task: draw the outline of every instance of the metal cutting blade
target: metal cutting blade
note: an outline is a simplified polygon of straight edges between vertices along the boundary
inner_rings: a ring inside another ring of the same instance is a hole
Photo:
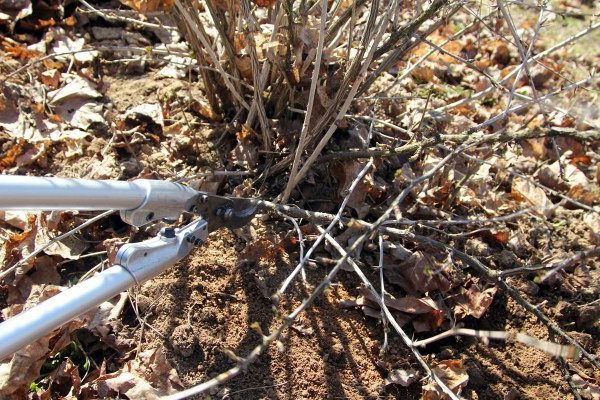
[[[205,193],[201,193],[198,197],[194,211],[208,221],[208,230],[211,232],[222,227],[226,227],[230,229],[234,229],[242,227],[250,222],[253,218],[258,209],[258,203],[255,199],[220,196]]]

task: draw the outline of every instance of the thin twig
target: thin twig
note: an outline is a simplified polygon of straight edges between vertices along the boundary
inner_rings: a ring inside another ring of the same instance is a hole
[[[65,233],[51,239],[41,247],[35,250],[27,256],[16,263],[4,271],[0,272],[0,281],[13,271],[20,266],[24,265],[29,260],[34,258],[50,246],[78,232],[82,229],[114,213],[116,210],[109,210],[90,219]]]
[[[250,56],[254,87],[254,99],[257,105],[259,122],[262,134],[263,150],[270,151],[272,146],[272,139],[270,131],[269,122],[266,115],[266,111],[264,107],[263,96],[259,85],[261,81],[261,72],[256,49],[257,47],[254,37],[256,30],[256,24],[251,13],[249,0],[242,0],[241,2],[243,15],[246,20],[246,34],[247,46]]]
[[[582,261],[588,258],[600,256],[600,246],[594,248],[589,250],[579,251],[577,253],[570,257],[557,263],[554,263],[544,267],[546,268],[550,268],[552,269],[544,274],[540,280],[540,283],[543,283],[559,272],[572,265]]]
[[[528,65],[538,61],[555,52],[560,49],[569,45],[600,28],[600,21],[580,31],[574,35],[539,53],[527,60]],[[446,112],[452,109],[476,100],[494,91],[496,88],[492,86],[479,92],[472,94],[468,97],[435,109],[428,112],[431,114]],[[502,84],[510,81],[520,68],[515,66],[505,77],[498,82]]]
[[[322,234],[318,236],[309,250],[305,254],[304,258],[301,258],[298,264],[292,272],[284,281],[278,291],[278,294],[283,294],[286,290],[297,274],[303,267],[317,247],[324,238],[326,233],[330,232],[337,224],[340,220],[343,212],[351,196],[358,185],[373,165],[373,161],[368,161],[363,167],[357,176],[352,182],[338,210],[338,211]]]
[[[411,342],[414,346],[423,347],[448,337],[457,336],[465,336],[490,339],[502,340],[508,342],[517,342],[543,351],[555,357],[562,357],[577,360],[580,356],[578,349],[573,346],[567,345],[563,345],[535,338],[519,332],[515,333],[504,331],[495,331],[460,328],[455,327],[449,330],[429,338]]]
[[[79,2],[87,8],[91,13],[101,17],[108,21],[113,22],[125,22],[130,23],[149,28],[158,29],[163,29],[172,31],[176,31],[178,28],[173,27],[150,23],[143,21],[127,17],[121,16],[116,16],[110,15],[103,10],[97,9],[84,0],[79,0]]]
[[[248,109],[250,108],[246,101],[242,98],[241,94],[237,91],[231,82],[229,76],[223,68],[216,53],[215,52],[212,47],[205,32],[201,28],[202,25],[199,19],[196,11],[191,12],[182,4],[181,0],[176,0],[174,4],[184,18],[187,24],[194,32],[208,54],[213,64],[220,72],[225,84],[235,98],[244,108]]]
[[[515,289],[502,280],[497,271],[492,270],[475,258],[470,256],[463,252],[436,240],[404,230],[382,226],[378,230],[387,235],[431,246],[444,251],[450,251],[466,264],[471,267],[486,279],[496,284],[528,311],[532,313],[555,334],[559,336],[578,349],[595,367],[600,369],[600,365],[595,356],[591,354],[546,316],[536,307],[530,303]],[[294,217],[307,219],[317,223],[327,221],[331,221],[334,215],[320,212],[312,212],[294,207],[267,202],[260,202],[265,207],[270,208]],[[339,220],[346,225],[350,224],[358,229],[362,229],[369,234],[381,224],[379,220],[373,223],[355,219],[343,219]],[[362,239],[366,235],[362,235],[355,243]],[[353,245],[348,251],[354,251]],[[343,257],[340,261],[347,261]],[[442,168],[438,163],[437,167]],[[389,208],[386,213],[390,212]]]
[[[424,359],[417,348],[413,345],[412,341],[397,322],[395,318],[385,303],[382,297],[380,297],[376,289],[367,278],[359,267],[346,250],[330,235],[326,233],[326,237],[329,242],[352,267],[365,286],[372,294],[378,302],[381,309],[386,316],[389,322],[410,350],[426,372],[440,387],[444,393],[454,400],[458,400],[458,398],[438,376],[434,372]]]

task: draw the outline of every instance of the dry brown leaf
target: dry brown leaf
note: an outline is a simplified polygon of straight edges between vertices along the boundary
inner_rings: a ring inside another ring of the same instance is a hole
[[[500,243],[505,244],[507,243],[509,239],[510,233],[509,231],[501,231],[493,232],[494,231],[490,232],[493,239]]]
[[[583,165],[588,166],[591,164],[592,160],[590,156],[586,155],[574,155],[569,161],[569,163],[575,165],[575,166],[579,165]]]
[[[455,296],[453,299],[456,303],[454,307],[454,314],[456,319],[459,320],[464,318],[469,315],[479,319],[480,319],[490,306],[493,301],[497,288],[495,287],[489,287],[482,290],[477,283],[472,282],[468,288],[462,287],[460,289],[460,295]]]
[[[332,165],[330,171],[333,177],[335,177],[338,183],[337,193],[339,198],[343,199],[346,195],[353,182],[356,178],[364,166],[362,162],[355,160],[336,163]],[[372,191],[377,190],[373,180],[373,174],[371,169],[356,186],[354,190],[350,195],[347,206],[352,208],[356,211],[359,218],[363,218],[368,212],[370,208],[366,201],[368,194]]]
[[[85,38],[70,38],[62,28],[59,28],[54,31],[56,35],[54,39],[52,49],[51,48],[52,53],[56,54],[55,58],[61,60],[69,60],[73,59],[80,63],[93,62],[98,55],[98,52],[94,50],[87,51],[83,51],[86,40]]]
[[[576,374],[572,374],[572,381],[573,385],[577,388],[580,394],[584,399],[589,400],[600,400],[600,387],[596,382],[592,382],[588,380],[583,379],[580,375]]]
[[[256,132],[244,125],[241,130],[236,133],[238,143],[229,155],[230,160],[236,165],[249,169],[253,169],[257,165],[259,154],[259,145]]]
[[[70,389],[68,393],[65,397],[68,398],[75,398],[79,395],[81,388],[81,378],[79,375],[78,366],[73,364],[68,358],[60,364],[46,379],[51,382],[51,385],[43,392],[37,394],[40,399],[52,399],[52,393],[57,386],[65,387]]]
[[[431,298],[427,297],[423,298],[419,298],[412,296],[407,296],[402,298],[396,299],[386,297],[386,305],[390,308],[410,314],[426,314],[434,310],[438,309],[436,304]]]
[[[242,77],[248,82],[253,82],[253,78],[252,65],[251,60],[249,56],[239,56],[235,58],[235,63]]]
[[[259,239],[250,243],[246,246],[241,254],[244,260],[247,260],[253,262],[271,262],[283,254],[285,254],[285,249],[281,245],[273,243],[273,242],[267,239]]]
[[[39,340],[28,345],[14,354],[10,360],[0,364],[0,398],[11,396],[18,398],[20,393],[27,393],[31,382],[38,377],[41,366],[49,356],[56,353],[71,342],[71,333],[85,324],[85,321],[94,315],[95,309],[80,317],[73,319],[58,330],[48,334]],[[3,311],[4,317],[10,317],[43,301],[61,292],[61,287],[50,285],[35,285],[32,290],[25,304],[16,304]]]
[[[118,395],[118,397],[125,396],[131,399],[135,399],[156,400],[160,398],[158,391],[149,383],[140,377],[131,372],[117,372],[101,376],[94,381],[96,388],[98,398],[106,398]]]
[[[431,369],[455,394],[459,395],[464,387],[467,385],[469,377],[466,370],[461,360],[443,360]],[[437,400],[446,399],[447,397],[436,383],[432,380],[422,388],[422,400]]]
[[[514,177],[512,184],[512,195],[518,200],[522,200],[526,201],[531,205],[536,208],[538,213],[547,217],[551,217],[553,210],[553,203],[549,200],[544,191],[528,179],[526,179],[519,177]]]
[[[439,309],[435,302],[429,297],[418,298],[413,296],[408,296],[401,298],[394,298],[389,295],[386,295],[385,300],[386,306],[391,309],[410,314],[426,314]],[[356,300],[356,305],[369,305],[378,308],[378,300],[367,287],[361,287],[359,290],[360,295]]]
[[[47,85],[51,90],[58,88],[58,87],[60,83],[60,73],[61,72],[56,69],[51,69],[45,71],[41,73],[40,78],[43,84]]]
[[[179,378],[175,369],[170,364],[166,358],[162,348],[143,350],[127,369],[133,372],[136,371],[144,378],[164,393],[171,393],[184,387]]]
[[[50,105],[56,105],[64,103],[70,100],[79,99],[97,99],[102,97],[102,94],[95,88],[93,83],[77,75],[75,75],[70,77],[70,81],[64,86],[47,94]]]
[[[502,65],[506,65],[509,63],[510,59],[510,52],[507,46],[503,43],[502,43],[496,47],[492,55],[492,60],[498,64]]]
[[[132,8],[137,11],[143,13],[149,13],[157,11],[170,11],[174,7],[175,1],[173,0],[120,0],[122,4]]]
[[[67,227],[58,232],[57,230],[62,224],[62,215],[59,213],[52,213],[55,215],[40,214],[36,221],[37,225],[35,241],[36,248],[40,248],[50,241],[52,238],[60,235],[62,230],[67,231]],[[49,255],[57,255],[67,259],[78,259],[85,251],[89,247],[88,243],[72,235],[60,241],[54,243],[47,247],[43,252]],[[55,220],[51,221],[52,216]]]
[[[210,104],[202,99],[194,99],[190,106],[191,109],[196,112],[209,121],[213,122],[217,122],[222,120],[221,116],[214,112]]]
[[[589,328],[595,324],[600,318],[600,304],[597,303],[593,304],[584,305],[579,307],[579,315],[577,319],[577,327],[580,329],[585,329]]]
[[[409,293],[413,294],[418,293],[424,293],[437,290],[443,293],[447,292],[451,286],[450,282],[446,277],[434,258],[430,255],[419,251],[412,254],[404,263],[384,265],[384,273],[387,279],[392,283],[400,286]]]
[[[589,206],[593,204],[598,197],[599,196],[592,191],[580,184],[577,184],[569,189],[567,193],[568,196],[580,202]]]
[[[557,161],[551,165],[547,165],[541,168],[538,173],[538,180],[544,185],[556,190],[567,190],[579,185],[584,189],[589,189],[589,182],[585,174],[574,165],[569,163],[560,163]],[[561,174],[561,168],[562,170],[562,177]]]
[[[390,372],[388,376],[385,380],[385,386],[393,384],[398,384],[402,386],[407,387],[413,384],[419,379],[420,375],[419,371],[411,369],[407,370],[401,369],[395,369]]]
[[[125,113],[124,118],[127,121],[133,123],[145,124],[150,132],[155,133],[162,133],[164,126],[164,121],[163,110],[160,104],[154,103],[143,103],[145,104],[140,104],[131,108]]]
[[[16,165],[16,161],[18,156],[22,155],[26,150],[27,142],[23,139],[19,138],[16,142],[5,151],[0,154],[0,172],[1,172]]]
[[[21,60],[29,60],[35,58],[41,57],[43,54],[38,51],[28,49],[26,46],[20,45],[15,43],[11,43],[5,40],[2,44],[6,52],[13,58]]]
[[[0,211],[0,221],[3,221],[12,226],[21,230],[25,230],[27,226],[29,219],[29,213],[26,211]]]
[[[414,329],[416,333],[426,332],[438,329],[443,324],[444,320],[444,312],[440,310],[432,310],[430,313],[424,314],[419,315],[411,321]]]
[[[548,153],[549,151],[546,145],[546,138],[533,138],[529,139],[526,139],[519,142],[523,149],[523,155],[527,157],[532,157],[539,160],[544,160],[548,158]]]
[[[37,218],[34,214],[29,214],[27,226],[23,232],[10,235],[4,245],[0,249],[0,263],[4,268],[8,268],[26,257],[34,251],[35,247],[35,240],[37,233],[37,226],[36,222]],[[34,265],[34,259],[32,258],[15,269],[15,275],[13,283],[17,283]]]
[[[434,72],[432,68],[426,66],[424,67],[418,67],[414,69],[411,73],[411,76],[416,80],[420,82],[432,82],[434,79]]]

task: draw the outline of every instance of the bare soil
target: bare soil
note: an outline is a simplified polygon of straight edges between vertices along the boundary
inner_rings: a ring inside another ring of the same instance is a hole
[[[257,218],[249,228],[232,232],[223,229],[211,234],[207,242],[162,275],[135,289],[134,302],[127,305],[114,340],[129,351],[120,354],[98,343],[98,339],[85,330],[78,332],[84,349],[108,372],[116,371],[142,351],[160,347],[186,387],[201,383],[236,365],[232,353],[243,358],[261,343],[261,333],[268,334],[278,327],[284,317],[304,299],[329,270],[329,265],[314,263],[306,267],[307,285],[298,278],[277,306],[269,297],[297,265],[298,249],[289,238],[294,235],[293,225],[265,215]],[[416,399],[421,397],[421,385],[387,385],[383,382],[391,369],[422,369],[398,336],[390,332],[388,347],[383,351],[384,328],[379,320],[366,316],[360,309],[341,308],[340,302],[358,297],[360,281],[353,273],[341,271],[336,281],[308,311],[301,315],[276,346],[271,346],[248,370],[211,393],[209,397],[237,399]],[[66,159],[60,145],[50,149],[46,166],[32,165],[10,171],[21,174],[130,179],[147,173],[156,178],[171,178],[187,168],[223,169],[223,154],[230,152],[233,141],[221,139],[232,135],[231,127],[224,123],[209,124],[187,111],[165,125],[196,123],[191,135],[166,131],[158,141],[135,146],[132,153],[125,142],[117,149],[109,147],[111,140],[122,141],[111,129],[98,133],[84,144],[82,156]],[[443,340],[423,350],[427,360],[462,359],[470,379],[462,394],[469,399],[575,399],[567,378],[574,372],[566,370],[559,361],[536,349],[513,343],[487,343],[471,338]],[[552,285],[536,285],[532,275],[509,276],[508,281],[594,355],[600,356],[599,325],[578,325],[576,306],[596,301],[600,296],[600,262],[592,259],[569,271],[569,276]],[[557,260],[591,246],[587,239],[591,229],[582,223],[583,212],[566,209],[549,224],[532,218],[511,222],[510,229],[523,231],[527,254],[516,254],[503,245],[479,240],[475,247],[470,236],[459,238],[454,243],[460,250],[481,252],[476,255],[500,270],[519,265],[520,260],[543,259],[548,252]],[[184,80],[157,78],[151,69],[142,75],[109,74],[102,76],[104,99],[112,116],[119,116],[135,105],[159,102],[177,92],[192,89]],[[482,319],[466,318],[463,325],[473,329],[517,331],[545,340],[557,341],[543,325],[500,290]],[[91,252],[105,250],[101,241],[111,236],[138,240],[154,235],[156,228],[135,232],[114,219],[102,222],[94,230],[81,233],[92,242]],[[96,258],[65,263],[59,270],[64,285],[94,265]],[[226,193],[241,183],[239,177],[216,182],[199,182]],[[599,381],[600,376],[584,358],[575,367]],[[378,271],[366,262],[363,269],[372,282],[378,282]],[[8,291],[0,291],[1,309],[7,305]],[[318,181],[311,189],[318,194],[322,189]],[[97,156],[109,148],[110,158]],[[308,187],[307,197],[315,197]],[[414,337],[431,336],[429,332]],[[11,63],[7,59],[0,69]]]

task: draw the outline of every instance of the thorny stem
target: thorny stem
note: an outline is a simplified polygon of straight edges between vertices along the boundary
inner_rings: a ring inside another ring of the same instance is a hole
[[[503,340],[509,342],[519,342],[528,346],[536,348],[556,357],[563,357],[571,359],[577,359],[580,355],[575,347],[562,345],[535,338],[525,334],[502,331],[478,330],[455,327],[430,338],[411,342],[414,346],[423,347],[445,338],[455,336],[466,336],[489,339]]]
[[[383,266],[384,254],[383,237],[380,232],[378,236],[379,252],[379,266],[378,264],[380,283],[380,291],[381,299],[385,299],[386,292],[384,282],[384,264]],[[381,348],[385,351],[387,348],[388,343],[387,326],[388,322],[386,318],[385,313],[382,307],[382,320],[384,327],[384,342]]]
[[[394,0],[390,8],[384,17],[382,22],[373,37],[371,46],[368,51],[364,62],[360,68],[357,79],[352,82],[352,87],[336,116],[333,122],[316,146],[315,149],[305,162],[292,183],[292,187],[297,186],[302,178],[304,177],[331,137],[337,128],[336,122],[342,119],[350,105],[356,95],[358,89],[365,76],[366,71],[372,60],[375,48],[381,39],[389,23],[389,13],[394,7],[398,0]],[[372,18],[379,1],[375,0],[369,19],[369,24],[376,19]],[[364,40],[366,46],[372,39],[368,28]],[[318,133],[321,129],[315,128],[313,131]],[[350,72],[346,75],[349,77],[354,73]],[[358,62],[354,65],[361,65]],[[356,58],[359,60],[361,56]],[[354,69],[351,66],[351,71]],[[315,137],[313,133],[312,137]]]
[[[272,139],[269,124],[263,102],[262,92],[260,92],[261,72],[256,49],[257,47],[254,38],[254,34],[256,30],[255,22],[252,16],[250,8],[249,0],[242,0],[241,3],[244,16],[248,25],[246,35],[248,44],[247,45],[250,55],[252,72],[254,84],[254,99],[257,105],[259,122],[261,128],[263,145],[263,149],[266,151],[271,151]]]
[[[156,29],[162,29],[175,31],[178,28],[173,27],[150,23],[136,19],[126,17],[122,16],[114,16],[95,8],[86,1],[84,0],[80,0],[78,1],[92,13],[108,21],[125,22],[130,23],[144,27]],[[110,10],[111,12],[114,10]]]
[[[478,260],[457,249],[436,240],[404,230],[387,227],[378,227],[379,231],[390,236],[407,240],[431,246],[438,249],[451,252],[467,265],[471,267],[486,279],[493,282],[508,294],[519,304],[534,315],[554,333],[561,337],[570,344],[576,347],[579,352],[592,363],[595,367],[600,369],[600,363],[596,360],[595,356],[586,351],[581,345],[567,334],[555,323],[546,316],[536,307],[523,298],[519,292],[504,281],[499,275],[497,271],[492,270],[483,264]],[[270,207],[278,211],[297,218],[303,218],[316,223],[332,220],[333,215],[326,213],[314,213],[294,207],[279,205],[268,202],[263,202],[264,207]],[[346,224],[363,230],[368,233],[376,229],[377,222],[372,224],[365,221],[353,219],[340,220]],[[347,252],[351,252],[355,250],[353,245]],[[359,242],[365,235],[364,233],[355,243]],[[346,261],[343,257],[341,260]]]

